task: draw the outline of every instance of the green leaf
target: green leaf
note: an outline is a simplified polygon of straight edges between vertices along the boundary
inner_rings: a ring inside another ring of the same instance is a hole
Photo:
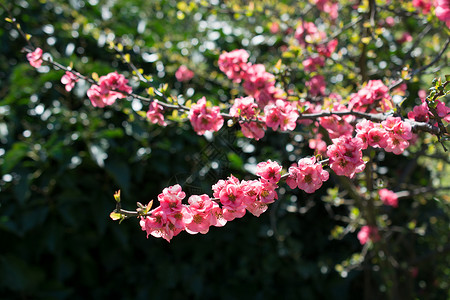
[[[2,168],[3,172],[4,173],[8,173],[26,156],[29,150],[29,146],[25,143],[21,142],[16,142],[8,152],[7,150]]]

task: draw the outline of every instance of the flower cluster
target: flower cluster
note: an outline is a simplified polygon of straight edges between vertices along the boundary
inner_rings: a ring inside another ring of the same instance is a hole
[[[197,103],[192,105],[189,114],[189,118],[192,125],[197,134],[200,135],[204,134],[207,131],[218,131],[223,126],[224,120],[220,113],[220,108],[216,106],[214,107],[208,107],[207,102],[205,97],[202,97]]]
[[[323,67],[325,63],[325,61],[324,57],[316,55],[317,56],[312,56],[306,59],[302,62],[304,69],[307,72],[313,72],[317,70],[317,67]]]
[[[264,117],[257,115],[257,111],[258,107],[253,97],[243,97],[239,98],[236,98],[233,105],[230,109],[230,115],[237,118],[240,118],[239,124],[240,124],[243,135],[248,138],[254,138],[255,140],[259,140],[264,136],[266,127],[264,121]],[[260,122],[253,122],[257,120]]]
[[[176,79],[180,82],[188,81],[192,79],[194,75],[194,72],[188,69],[186,66],[183,65],[179,67],[175,74]]]
[[[121,99],[125,97],[125,94],[129,94],[132,92],[132,88],[128,85],[127,86],[128,80],[124,76],[115,72],[113,72],[101,77],[98,81],[98,84],[94,84],[88,89],[87,94],[91,102],[94,107],[104,107],[113,104],[117,99]]]
[[[155,101],[151,102],[153,103],[150,103],[148,111],[147,111],[146,115],[149,121],[154,124],[158,124],[161,126],[166,126],[167,124],[164,119],[164,117],[162,113],[163,111],[163,107]]]
[[[221,210],[217,203],[213,202],[208,195],[192,196],[188,199],[189,205],[181,204],[186,195],[182,190],[181,185],[175,185],[164,189],[162,193],[158,195],[160,206],[153,210],[149,216],[142,217],[140,223],[142,230],[147,231],[147,238],[149,234],[155,237],[161,237],[170,242],[171,239],[182,231],[185,230],[192,234],[200,232],[207,233],[210,226],[223,226],[226,222],[221,216]]]
[[[40,48],[36,48],[34,51],[27,54],[27,58],[29,62],[32,67],[38,68],[42,65],[43,59],[42,61],[43,50]]]
[[[321,75],[315,75],[308,81],[305,84],[308,89],[309,93],[314,97],[315,96],[321,96],[325,95],[325,87],[326,89],[325,78]]]
[[[277,100],[274,104],[267,105],[264,109],[265,116],[266,120],[266,125],[276,131],[279,127],[281,131],[294,130],[296,126],[296,121],[299,115],[297,110],[295,106],[294,106],[289,102],[281,100]]]
[[[227,75],[227,77],[235,82],[241,82],[249,65],[247,63],[249,56],[248,52],[242,49],[238,49],[230,52],[225,52],[221,54],[218,61],[219,69]]]
[[[380,237],[379,232],[377,227],[365,225],[360,230],[357,235],[357,237],[361,244],[362,245],[366,244],[369,240],[373,242],[376,242],[380,240]]]
[[[191,234],[207,233],[211,226],[222,227],[229,221],[243,217],[247,211],[256,216],[266,211],[269,204],[279,198],[276,192],[277,184],[281,177],[281,166],[271,160],[257,164],[257,175],[261,176],[258,180],[240,181],[232,175],[226,180],[221,180],[212,186],[214,199],[205,194],[189,196],[188,205],[181,204],[186,195],[179,184],[164,189],[162,193],[158,195],[160,206],[153,210],[146,216],[141,217],[140,223],[142,230],[147,232],[147,236],[161,237],[170,242],[172,238],[184,230]],[[216,201],[220,202],[220,206]]]
[[[333,20],[337,19],[338,15],[338,3],[334,1],[326,0],[312,0],[312,3],[315,4],[318,9],[324,12],[329,14],[330,19]]]
[[[362,149],[365,149],[369,146],[377,148],[383,148],[388,152],[392,152],[397,155],[402,153],[409,145],[409,141],[412,137],[411,124],[404,122],[398,117],[389,117],[381,123],[374,123],[368,120],[363,120],[356,125],[357,137],[363,141]]]
[[[449,27],[450,29],[450,0],[435,0],[435,13],[439,20],[440,20],[446,23],[447,27]]]
[[[316,157],[309,158],[304,158],[299,160],[298,164],[293,164],[289,169],[289,175],[285,182],[293,189],[298,188],[303,190],[307,193],[312,193],[321,187],[323,182],[327,181],[329,178],[329,173],[323,169],[321,163],[316,161]]]
[[[268,104],[276,100],[282,92],[275,87],[275,79],[274,75],[266,71],[264,65],[258,64],[253,65],[247,62],[249,57],[248,52],[242,49],[238,49],[230,52],[225,52],[220,55],[219,60],[219,69],[226,74],[228,78],[233,80],[235,82],[239,82],[243,81],[243,86],[246,93],[254,98],[261,109]]]
[[[321,126],[325,128],[328,132],[331,139],[340,137],[341,136],[347,135],[351,136],[354,128],[350,123],[354,121],[355,117],[351,115],[343,116],[331,115],[333,116],[319,118],[319,122]],[[339,103],[334,103],[332,111],[348,111],[347,107]]]
[[[386,112],[390,110],[393,106],[391,98],[389,94],[389,88],[380,80],[371,80],[356,93],[352,95],[349,104],[349,108],[356,111],[367,112],[375,112],[376,108],[380,108],[382,112]]]
[[[75,84],[78,80],[78,77],[73,73],[69,71],[66,71],[64,75],[62,76],[61,81],[65,86],[65,90],[68,92],[70,92],[73,88]]]
[[[338,42],[335,38],[327,43],[322,42],[326,39],[326,33],[318,29],[314,23],[310,22],[301,22],[296,29],[294,36],[296,38],[300,45],[306,48],[309,45],[313,45],[318,54],[329,58],[336,49]],[[316,2],[327,2],[319,0]]]
[[[392,191],[384,188],[384,189],[379,190],[378,192],[380,199],[383,203],[383,204],[394,207],[398,207],[398,197],[395,192]]]
[[[425,98],[422,98],[422,104],[414,107],[412,111],[408,113],[408,118],[420,122],[428,122],[436,117],[433,114],[429,109],[428,103],[427,103]],[[450,107],[447,107],[443,102],[439,100],[435,100],[436,104],[435,109],[438,117],[445,120],[445,121],[450,123]]]
[[[350,136],[343,136],[332,140],[334,144],[327,146],[327,154],[329,158],[330,167],[337,175],[341,175],[353,178],[355,174],[363,171],[365,167],[365,164],[362,158],[362,150],[363,143],[361,139],[356,137],[354,139]]]

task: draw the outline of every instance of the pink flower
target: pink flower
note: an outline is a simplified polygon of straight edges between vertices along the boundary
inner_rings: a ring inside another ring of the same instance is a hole
[[[319,118],[319,124],[323,127],[329,132],[330,138],[337,138],[344,135],[350,135],[351,137],[353,131],[353,127],[350,123],[354,121],[355,118],[351,115],[343,116],[331,115],[333,116]],[[348,109],[344,104],[334,103],[332,111],[348,111]]]
[[[332,53],[336,50],[338,44],[338,40],[336,39],[334,39],[332,40],[326,44],[318,44],[315,46],[318,53],[326,57],[330,57]]]
[[[278,200],[278,196],[275,190],[278,186],[275,184],[263,178],[260,178],[261,188],[258,195],[258,200],[262,202],[263,203],[268,204],[273,203],[277,198]]]
[[[209,231],[209,227],[216,224],[216,219],[212,211],[214,205],[212,201],[208,195],[204,194],[199,196],[195,195],[191,196],[188,200],[189,204],[189,208],[192,216],[192,221],[186,225],[186,231],[191,234],[195,234],[199,232],[205,234]]]
[[[275,78],[273,74],[266,72],[264,65],[260,64],[255,64],[257,65],[252,65],[247,68],[243,78],[245,80],[243,84],[244,89],[247,94],[254,97],[257,102],[259,107],[262,108],[268,104],[269,102],[274,101],[274,96],[277,91],[275,87]]]
[[[270,32],[273,34],[275,34],[279,32],[280,28],[279,24],[277,22],[273,22],[270,27]]]
[[[101,76],[98,82],[98,85],[92,85],[87,92],[87,95],[91,101],[92,105],[96,107],[102,107],[112,105],[117,99],[121,99],[125,97],[124,93],[129,94],[132,92],[132,88],[127,85],[128,81],[124,76],[116,72],[112,72],[105,76]]]
[[[255,102],[253,97],[243,97],[239,98],[235,98],[233,106],[230,109],[230,115],[234,117],[240,117],[249,120],[253,119],[253,118],[256,114],[256,110],[258,107],[256,103]]]
[[[384,188],[384,189],[379,190],[378,193],[383,204],[394,207],[398,207],[398,198],[396,194],[392,191]]]
[[[411,125],[407,122],[403,122],[400,117],[389,117],[381,123],[384,128],[388,132],[387,145],[384,149],[388,152],[392,152],[397,155],[402,153],[409,145],[408,139],[409,141],[412,137]]]
[[[328,146],[327,150],[327,154],[329,158],[330,167],[337,175],[341,175],[353,178],[355,174],[363,171],[365,167],[365,163],[362,159],[362,151],[361,151],[363,144],[362,140],[359,138],[352,138],[349,136],[344,136],[332,140],[333,144]]]
[[[207,107],[206,98],[202,97],[197,103],[192,105],[189,114],[189,118],[194,129],[198,135],[202,135],[207,131],[218,131],[222,127],[224,122],[223,118],[220,114],[220,109],[218,106],[212,107]]]
[[[147,238],[149,234],[156,237],[161,237],[170,242],[171,239],[182,231],[186,229],[186,225],[192,223],[193,217],[190,208],[180,202],[185,197],[185,193],[181,190],[181,186],[175,185],[164,189],[162,193],[158,195],[158,199],[160,202],[160,206],[153,210],[150,216],[142,217],[140,222],[141,228],[147,232]]]
[[[396,23],[394,18],[392,16],[388,16],[385,20],[386,25],[390,27],[393,27],[395,24]]]
[[[61,83],[65,84],[65,88],[67,92],[70,92],[74,86],[77,81],[78,81],[78,77],[74,74],[72,72],[66,71],[65,75],[63,75],[61,79]]]
[[[91,102],[94,107],[104,107],[108,105],[112,105],[115,101],[115,99],[109,98],[104,98],[100,86],[94,84],[89,89],[88,88],[87,95]]]
[[[318,9],[327,13],[330,15],[331,20],[335,20],[338,16],[338,3],[334,3],[334,1],[326,0],[312,0],[312,3],[315,4]]]
[[[188,69],[186,66],[182,65],[181,65],[176,72],[175,75],[176,78],[179,82],[188,81],[192,79],[194,75],[194,72]]]
[[[355,94],[351,95],[351,98],[349,104],[349,109],[365,112],[368,108],[372,108],[371,112],[375,110],[375,108],[380,108],[382,112],[386,112],[390,110],[393,106],[391,98],[389,94],[389,88],[383,84],[382,80],[371,80]]]
[[[218,63],[219,69],[227,75],[227,77],[235,82],[241,82],[242,79],[246,71],[249,66],[247,63],[249,56],[248,52],[242,49],[238,49],[230,52],[223,52],[219,57]]]
[[[244,122],[240,121],[241,129],[244,136],[248,138],[252,138],[256,140],[263,138],[265,134],[266,126],[264,122],[264,118],[260,116],[258,116],[258,120],[261,122]]]
[[[275,184],[280,180],[282,167],[276,162],[271,162],[273,161],[269,160],[266,162],[260,162],[256,167],[256,175],[257,175],[265,179],[271,183]]]
[[[449,27],[450,29],[450,0],[435,0],[435,4],[436,8],[435,9],[435,13],[439,20],[446,22],[447,27]]]
[[[317,56],[313,57],[310,57],[304,60],[302,63],[306,72],[313,72],[317,70],[317,67],[323,67],[325,63],[325,59],[321,56]]]
[[[274,130],[277,130],[279,126],[281,131],[294,130],[297,124],[296,124],[299,114],[296,108],[290,102],[281,100],[276,100],[275,104],[267,105],[264,109],[266,125]]]
[[[167,124],[164,119],[164,117],[162,113],[163,111],[163,107],[155,101],[154,101],[150,103],[149,108],[146,115],[150,122],[154,124],[158,123],[161,126],[167,126]]]
[[[43,61],[42,58],[43,50],[40,48],[36,48],[34,51],[27,54],[27,58],[31,66],[38,68],[40,67]]]
[[[326,38],[326,34],[323,32],[318,30],[314,23],[310,22],[301,22],[299,26],[297,28],[295,32],[294,36],[302,46],[306,46],[306,44],[313,44],[318,43]]]
[[[324,171],[321,164],[317,162],[315,156],[310,158],[304,158],[299,160],[298,165],[294,164],[289,168],[289,176],[286,180],[286,183],[293,189],[298,187],[298,188],[303,190],[307,193],[312,193],[321,187],[323,182],[327,181],[329,178],[329,173],[326,171]]]
[[[246,207],[243,207],[244,193],[240,183],[238,179],[234,176],[230,176],[227,181],[220,180],[217,184],[213,186],[214,193],[214,197],[219,198],[223,206],[223,209],[227,209],[229,211],[236,211]]]
[[[378,228],[374,226],[368,226],[366,225],[362,227],[358,233],[357,236],[361,244],[362,245],[366,244],[370,239],[372,242],[376,242],[380,240],[380,237],[378,232]]]
[[[312,96],[316,96],[325,95],[325,80],[323,76],[319,75],[314,75],[310,80],[305,83],[306,87],[309,89],[309,92]]]
[[[413,0],[412,3],[414,7],[419,8],[421,9],[423,14],[428,14],[431,8],[432,0]]]
[[[400,39],[397,40],[398,43],[402,44],[406,42],[409,42],[413,40],[413,37],[408,32],[404,32]]]
[[[117,71],[108,74],[100,77],[98,83],[103,90],[105,90],[117,92],[123,92],[128,94],[132,92],[132,88],[128,85],[127,86],[128,81],[122,74],[118,74]],[[126,97],[120,93],[122,96],[117,98],[121,98]]]
[[[316,151],[316,153],[323,155],[325,154],[327,149],[327,145],[325,141],[323,141],[323,135],[319,133],[315,135],[315,138],[311,139],[309,139],[309,148],[311,149],[315,149]]]

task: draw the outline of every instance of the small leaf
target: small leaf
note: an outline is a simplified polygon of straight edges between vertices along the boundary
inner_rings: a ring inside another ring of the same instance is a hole
[[[123,216],[119,213],[113,212],[110,214],[110,218],[115,221],[121,219],[122,217]]]
[[[99,75],[95,72],[93,73],[92,74],[92,79],[97,82],[99,79]]]
[[[114,195],[114,197],[116,201],[116,202],[120,203],[121,200],[120,195],[120,190],[118,190]]]
[[[26,39],[29,41],[31,39],[32,35],[28,34],[26,34]]]
[[[13,22],[13,20],[9,18],[5,18],[5,21],[11,23]]]

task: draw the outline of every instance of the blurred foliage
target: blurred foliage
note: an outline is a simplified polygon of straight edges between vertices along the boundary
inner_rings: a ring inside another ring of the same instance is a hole
[[[128,220],[120,225],[108,219],[114,205],[113,193],[121,188],[123,206],[133,207],[135,202],[148,203],[166,186],[180,183],[188,194],[209,193],[211,185],[232,173],[242,179],[252,178],[248,173],[258,161],[273,159],[287,166],[301,157],[314,154],[307,146],[312,131],[306,126],[291,134],[269,133],[259,142],[243,138],[236,125],[222,130],[210,138],[197,136],[188,124],[172,122],[165,128],[149,124],[137,113],[147,108],[136,101],[124,101],[104,109],[93,108],[85,95],[88,85],[80,81],[72,93],[67,93],[59,81],[63,73],[45,66],[37,71],[28,65],[22,50],[25,44],[11,24],[2,20],[8,14],[0,9],[0,179],[0,299],[71,299],[75,298],[164,299],[204,298],[209,299],[359,299],[381,299],[393,283],[399,287],[401,299],[444,299],[449,297],[450,268],[449,197],[444,192],[405,198],[395,210],[377,205],[385,249],[375,245],[360,246],[355,232],[363,222],[362,212],[349,196],[349,188],[336,175],[313,195],[284,187],[280,189],[278,202],[259,218],[248,216],[229,223],[223,228],[212,228],[207,235],[180,234],[169,244],[164,240],[145,237],[136,220]],[[241,87],[229,81],[217,68],[217,59],[221,52],[245,47],[250,52],[252,63],[262,63],[289,89],[298,94],[304,93],[304,82],[314,75],[303,71],[301,61],[311,49],[300,49],[294,42],[293,33],[301,18],[308,21],[327,20],[327,16],[307,2],[287,1],[227,1],[59,0],[43,1],[7,0],[6,4],[26,32],[32,34],[32,42],[63,64],[72,64],[80,73],[105,75],[115,69],[131,78],[131,72],[108,46],[109,42],[121,43],[135,65],[153,78],[153,87],[168,82],[168,93],[186,101],[204,96],[217,104],[243,94]],[[322,72],[330,84],[327,88],[346,97],[367,79],[397,79],[406,65],[412,70],[430,62],[439,50],[444,33],[437,19],[420,17],[407,0],[401,8],[377,2],[382,8],[377,17],[381,23],[390,16],[397,18],[395,27],[377,27],[365,44],[360,42],[366,27],[361,22],[339,35],[340,51],[330,58]],[[366,154],[374,158],[376,180],[380,186],[392,186],[396,190],[435,186],[449,181],[448,155],[443,154],[435,137],[424,135],[406,155],[398,156],[378,151]],[[352,1],[340,1],[342,19],[320,25],[336,32],[365,13],[364,0],[356,10]],[[404,108],[417,103],[417,91],[430,85],[434,73],[415,77],[409,83]],[[405,31],[417,38],[425,27],[429,31],[418,48],[396,42]],[[173,74],[182,63],[196,72],[193,81],[178,83]],[[145,93],[146,86],[133,80],[134,91]],[[436,69],[444,73],[448,52]],[[279,24],[280,31],[274,34],[269,31],[273,23]],[[367,72],[363,74],[358,63],[366,64]],[[274,68],[281,57],[282,64]]]

